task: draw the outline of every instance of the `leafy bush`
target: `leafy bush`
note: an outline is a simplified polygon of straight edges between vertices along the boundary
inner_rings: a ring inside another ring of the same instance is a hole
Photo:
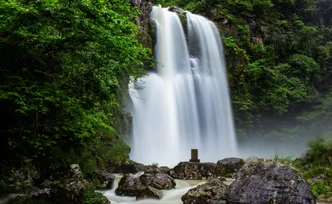
[[[101,193],[97,192],[96,193],[96,189],[94,185],[90,183],[89,183],[84,186],[83,197],[83,204],[105,204],[106,202],[106,197],[104,197]]]
[[[332,191],[332,137],[324,138],[321,137],[311,141],[308,143],[309,149],[305,156],[301,158],[297,159],[293,161],[293,165],[297,168],[302,175],[309,183],[313,192],[317,196]]]

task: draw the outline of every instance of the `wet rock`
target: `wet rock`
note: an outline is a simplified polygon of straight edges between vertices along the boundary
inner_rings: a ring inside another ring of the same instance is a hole
[[[226,158],[217,162],[217,165],[219,170],[223,176],[230,176],[232,174],[237,172],[245,163],[242,158],[236,158],[232,157],[234,158]]]
[[[162,191],[151,186],[149,186],[144,190],[139,192],[137,196],[136,197],[137,200],[141,199],[150,198],[161,199],[163,195],[163,192]]]
[[[147,186],[143,184],[140,180],[138,176],[131,174],[122,177],[119,183],[118,187],[115,191],[116,195],[123,196],[136,196],[137,199],[150,198],[155,198],[160,199],[162,196],[162,191],[159,190],[151,186]]]
[[[112,168],[111,166],[112,170],[113,168],[112,173],[122,173],[127,174],[129,173],[134,174],[136,173],[145,171],[146,169],[145,165],[132,161],[125,161],[118,165],[114,165]]]
[[[188,32],[187,34],[187,31],[188,27],[187,22],[187,12],[184,10],[178,7],[172,6],[167,9],[172,12],[175,12],[178,16],[184,29],[185,35],[187,39]]]
[[[222,179],[216,178],[212,178],[206,183],[202,185],[200,185],[195,188],[191,189],[184,195],[181,198],[184,204],[196,204],[194,203],[201,204],[221,204],[226,203],[227,195],[227,187],[222,181]]]
[[[163,166],[159,167],[155,165],[150,165],[146,166],[145,174],[146,173],[165,173],[167,174],[169,172],[170,168],[166,166]]]
[[[103,196],[104,200],[104,204],[111,204],[111,200],[110,202],[107,197]]]
[[[90,181],[94,182],[96,185],[97,189],[112,189],[114,184],[115,176],[112,174],[104,170],[96,170],[88,174],[87,175],[87,179]]]
[[[115,191],[116,195],[123,196],[134,196],[138,195],[147,188],[145,185],[143,185],[138,176],[136,176],[132,174],[128,174],[128,175],[123,176],[119,182],[118,187]]]
[[[181,15],[186,13],[186,11],[178,7],[172,6],[171,7],[170,6],[168,10],[172,12],[174,12]]]
[[[159,173],[153,174],[146,173],[139,177],[139,178],[143,185],[147,186],[151,186],[157,189],[170,189],[175,188],[176,184],[174,179],[170,176],[167,174],[163,173]]]
[[[176,179],[191,180],[199,180],[210,177],[219,175],[219,172],[215,163],[211,163],[209,162],[205,163],[187,162],[180,162],[179,164],[169,171],[169,175]]]
[[[272,161],[256,160],[244,165],[238,172],[236,175],[236,180],[229,186],[228,203],[232,204],[249,203],[279,203],[286,204],[290,203],[295,204],[310,204],[315,203],[314,195],[312,193],[309,187],[296,171],[287,166]]]

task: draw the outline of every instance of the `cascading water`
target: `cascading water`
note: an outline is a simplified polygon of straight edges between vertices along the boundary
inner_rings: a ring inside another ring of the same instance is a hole
[[[134,106],[132,111],[134,131],[131,143],[132,150],[131,158],[136,161],[148,164],[155,163],[170,166],[190,158],[190,149],[195,148],[199,149],[199,156],[202,161],[215,161],[224,157],[236,155],[236,142],[225,66],[222,47],[218,30],[212,22],[201,16],[187,13],[187,40],[179,18],[177,14],[170,11],[166,8],[154,7],[150,17],[155,20],[157,29],[157,43],[155,49],[155,55],[157,63],[157,72],[139,79],[134,85],[130,83],[130,95]]]

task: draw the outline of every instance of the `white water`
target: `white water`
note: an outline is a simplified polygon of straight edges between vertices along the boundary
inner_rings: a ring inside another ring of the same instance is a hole
[[[188,43],[187,41],[179,17],[174,13],[167,10],[167,8],[154,7],[150,17],[155,20],[157,27],[157,44],[155,48],[155,56],[158,63],[156,73],[151,73],[147,76],[139,79],[135,85],[130,84],[130,94],[134,107],[132,111],[134,130],[131,145],[132,149],[131,158],[136,161],[147,164],[156,163],[171,166],[190,158],[190,149],[195,148],[199,149],[199,156],[202,161],[214,161],[231,156],[236,156],[236,142],[228,87],[227,76],[219,33],[215,25],[204,17],[188,13],[187,17],[188,29]],[[134,89],[137,85],[141,89]]]
[[[120,196],[115,195],[115,190],[118,186],[119,181],[122,177],[122,175],[118,174],[116,174],[116,180],[115,178],[113,189],[102,192],[105,197],[109,200],[110,200],[112,204],[134,204],[132,203],[139,204],[182,204],[181,197],[191,189],[203,184],[207,182],[203,180],[174,180],[176,181],[176,185],[175,189],[167,190],[163,190],[163,195],[162,199],[159,200],[155,199],[144,199],[136,201],[136,197]],[[227,185],[229,185],[234,181],[233,179],[229,179],[223,182]],[[137,174],[138,177],[141,174]]]
[[[192,188],[197,187],[195,186],[200,185],[206,183],[206,181],[196,180],[187,181],[181,180],[175,180],[176,182],[176,187],[175,189],[167,190],[163,190],[163,195],[162,199],[158,200],[154,199],[144,199],[136,201],[136,197],[121,196],[117,196],[115,193],[115,189],[118,187],[118,183],[122,176],[122,175],[117,174],[119,175],[116,175],[116,180],[115,180],[113,189],[108,191],[104,191],[103,194],[105,196],[110,200],[112,204],[134,204],[132,203],[139,204],[182,204],[181,197]]]

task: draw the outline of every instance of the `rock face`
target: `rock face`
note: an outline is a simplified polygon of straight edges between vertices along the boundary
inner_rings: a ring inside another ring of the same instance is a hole
[[[137,199],[146,198],[155,198],[160,199],[162,196],[162,191],[155,188],[151,186],[147,186],[143,184],[138,176],[132,174],[128,174],[121,178],[118,188],[115,191],[116,195],[125,196],[136,196]]]
[[[260,160],[250,162],[240,169],[236,175],[236,179],[229,187],[228,197],[227,199],[229,204],[256,203],[280,203],[285,204],[289,203],[296,204],[311,204],[315,203],[314,196],[308,186],[296,171],[287,166],[275,162],[269,161],[264,162],[262,159]]]
[[[169,175],[176,179],[191,180],[200,180],[204,178],[208,178],[214,176],[219,175],[219,172],[215,163],[206,163],[186,162],[180,162],[179,164],[169,171]]]
[[[163,173],[157,173],[153,175],[154,174],[146,174],[145,172],[145,174],[139,177],[139,178],[143,185],[153,187],[157,189],[170,189],[175,188],[176,184],[173,178],[167,174]]]
[[[246,163],[242,160],[244,159],[236,158],[226,158],[222,160],[219,160],[217,163],[218,169],[222,172],[220,173],[224,176],[230,175],[237,172],[238,170],[242,168],[242,166]]]
[[[226,196],[227,190],[227,186],[223,183],[221,179],[217,178],[212,178],[206,183],[202,185],[197,186],[197,187],[190,190],[183,196],[181,198],[184,204],[219,204],[226,203],[227,195]]]
[[[87,175],[87,179],[96,183],[96,184],[97,189],[112,189],[114,183],[115,177],[113,174],[106,172],[108,171],[102,170],[95,170]]]
[[[149,15],[151,12],[153,8],[152,2],[149,1],[151,0],[131,0],[132,7],[133,6],[139,8],[142,12],[142,14],[137,18],[136,23],[138,27],[140,32],[140,36],[138,36],[138,40],[145,46],[151,48],[153,48],[153,36],[150,36],[149,34],[150,24],[150,20]]]

